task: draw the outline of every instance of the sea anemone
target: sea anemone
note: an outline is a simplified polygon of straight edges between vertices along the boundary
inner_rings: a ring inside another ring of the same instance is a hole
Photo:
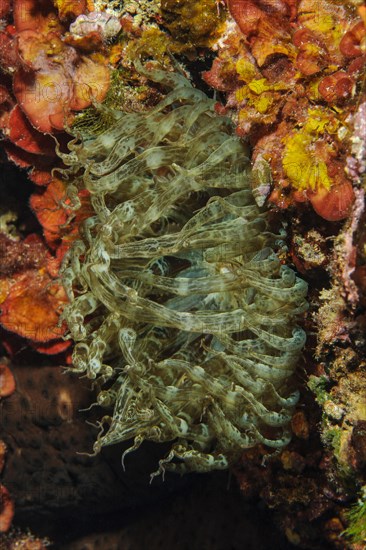
[[[124,454],[138,448],[145,439],[160,442],[174,441],[170,451],[160,462],[156,475],[168,469],[183,472],[188,470],[203,471],[225,468],[239,457],[243,449],[261,443],[278,450],[291,440],[288,425],[299,394],[289,381],[305,341],[304,331],[296,325],[296,316],[306,309],[306,284],[288,267],[282,264],[273,249],[283,247],[282,235],[271,232],[266,212],[257,207],[249,187],[249,165],[244,146],[233,130],[230,120],[215,113],[214,102],[179,74],[156,70],[148,71],[139,65],[140,72],[172,90],[157,106],[146,112],[125,112],[109,109],[110,127],[94,137],[82,131],[69,145],[70,154],[59,153],[66,165],[67,187],[71,208],[79,208],[78,192],[88,190],[94,213],[80,225],[81,238],[72,245],[62,269],[62,279],[70,301],[62,315],[76,344],[73,355],[73,370],[92,379],[98,391],[98,404],[114,411],[100,422],[101,429],[94,447],[96,453],[104,446],[132,439],[134,443]]]

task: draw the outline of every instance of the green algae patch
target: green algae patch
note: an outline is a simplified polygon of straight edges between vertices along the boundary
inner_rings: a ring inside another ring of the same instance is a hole
[[[353,505],[347,514],[348,525],[347,529],[343,532],[343,536],[350,540],[353,544],[361,548],[366,542],[366,486],[361,487],[361,493],[357,503]]]
[[[182,43],[177,40],[172,40],[172,37],[162,30],[155,27],[151,27],[142,31],[141,35],[136,39],[129,42],[126,48],[126,56],[132,61],[139,59],[145,59],[150,58],[156,60],[162,67],[170,67],[172,63],[172,54],[177,55],[186,53],[190,46]]]
[[[199,2],[195,0],[162,0],[161,5],[161,11],[165,25],[175,40],[185,43],[195,47],[208,47],[219,38],[222,24],[225,18],[225,13],[223,9],[219,9],[216,0],[203,0]]]
[[[64,263],[62,275],[69,302],[62,315],[76,344],[73,355],[73,370],[93,380],[98,392],[98,404],[106,408],[94,449],[97,453],[104,446],[128,440],[132,442],[122,459],[146,440],[172,443],[170,451],[160,462],[156,475],[168,469],[180,472],[222,469],[237,460],[244,449],[261,443],[275,449],[283,448],[290,440],[289,422],[299,395],[290,381],[306,336],[295,320],[307,307],[305,298],[307,286],[290,268],[282,264],[274,251],[283,245],[283,234],[274,234],[269,226],[266,212],[257,207],[249,187],[249,162],[245,147],[233,131],[231,121],[214,113],[214,102],[179,74],[155,70],[148,72],[139,64],[138,71],[172,91],[153,108],[143,112],[125,112],[109,108],[109,127],[93,137],[79,128],[79,136],[69,145],[70,153],[61,155],[67,168],[65,174],[71,208],[79,208],[78,193],[88,191],[94,214],[80,226],[81,238],[75,242]]]

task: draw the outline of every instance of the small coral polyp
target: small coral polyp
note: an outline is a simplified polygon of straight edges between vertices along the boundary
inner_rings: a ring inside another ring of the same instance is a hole
[[[160,462],[156,475],[168,469],[181,472],[223,469],[238,459],[243,449],[262,443],[278,450],[290,440],[288,425],[298,396],[290,381],[306,336],[296,324],[296,317],[306,309],[306,284],[288,267],[282,264],[272,248],[281,246],[281,236],[270,231],[266,213],[255,204],[248,182],[248,161],[244,147],[239,138],[233,135],[230,120],[214,113],[214,101],[195,88],[181,75],[154,70],[148,73],[149,78],[173,89],[156,107],[146,112],[126,113],[100,106],[101,111],[108,109],[109,127],[93,137],[82,131],[70,146],[70,153],[62,156],[67,165],[68,189],[71,202],[78,208],[77,193],[85,189],[89,191],[95,214],[81,224],[82,238],[74,243],[62,271],[63,282],[70,301],[62,315],[76,344],[73,355],[73,370],[94,380],[99,391],[98,404],[114,411],[101,420],[101,430],[94,447],[95,453],[105,446],[128,440],[133,442],[124,455],[140,446],[144,440],[159,442],[172,441],[171,451]]]

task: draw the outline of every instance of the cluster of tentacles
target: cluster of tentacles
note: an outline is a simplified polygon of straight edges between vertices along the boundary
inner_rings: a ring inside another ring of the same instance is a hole
[[[296,325],[296,316],[306,309],[306,284],[288,267],[281,264],[273,249],[282,246],[282,236],[270,231],[266,213],[258,208],[249,189],[248,161],[242,142],[232,134],[231,121],[214,113],[214,102],[181,75],[154,70],[148,77],[172,89],[158,105],[147,112],[125,113],[103,107],[97,108],[110,125],[94,135],[86,129],[70,144],[70,154],[62,154],[66,169],[68,193],[74,208],[78,208],[77,194],[82,188],[89,191],[94,215],[82,223],[81,237],[71,249],[63,268],[62,278],[70,300],[62,315],[76,344],[73,356],[73,369],[92,378],[99,391],[98,404],[113,412],[103,418],[94,450],[132,438],[133,443],[126,453],[139,447],[144,440],[160,442],[173,441],[171,451],[160,463],[158,474],[166,469],[203,471],[225,468],[240,455],[241,450],[261,442],[272,448],[282,448],[290,440],[288,425],[298,397],[289,381],[305,339],[304,331]]]

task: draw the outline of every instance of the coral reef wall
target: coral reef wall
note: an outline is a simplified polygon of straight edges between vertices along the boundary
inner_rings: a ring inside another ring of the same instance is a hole
[[[24,528],[0,536],[0,547],[45,547],[48,543],[35,536],[59,536],[43,518],[70,522],[70,538],[78,535],[71,516],[86,518],[92,508],[107,531],[109,515],[145,501],[147,494],[165,495],[195,477],[167,476],[163,491],[158,479],[149,487],[149,474],[160,458],[159,473],[170,467],[203,470],[230,464],[245,502],[270,508],[274,522],[296,547],[361,550],[365,545],[366,427],[365,380],[366,235],[365,231],[366,101],[364,87],[366,9],[361,0],[228,0],[134,1],[4,0],[0,2],[0,338],[0,410],[5,422],[0,445],[0,531],[8,531],[12,522]],[[92,381],[60,373],[72,364],[73,339],[64,339],[67,325],[57,321],[67,298],[60,281],[60,264],[76,240],[64,264],[63,275],[71,301],[64,315],[75,338],[74,369],[88,375]],[[301,354],[301,329],[291,334],[303,305],[304,282],[308,282],[308,310],[298,321],[307,333],[307,343]],[[93,408],[64,416],[59,404],[66,395],[78,406]],[[144,438],[162,442],[158,445],[146,441],[132,457],[125,456],[126,475],[119,459],[132,443],[138,447]],[[76,451],[91,451],[94,440],[97,456],[80,458]],[[86,490],[87,471],[95,481],[93,495]],[[166,75],[158,82],[151,79],[158,67]],[[55,168],[70,172],[68,183]],[[119,501],[110,487],[121,487]],[[55,137],[64,162],[55,152]],[[85,426],[82,417],[98,424]],[[143,71],[140,62],[155,71]]]

